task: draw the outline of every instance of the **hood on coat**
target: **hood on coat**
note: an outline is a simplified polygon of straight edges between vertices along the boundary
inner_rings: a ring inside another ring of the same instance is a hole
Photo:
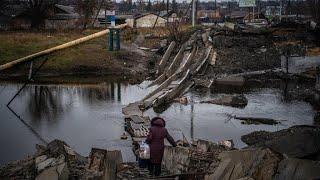
[[[159,117],[156,117],[152,119],[151,122],[151,126],[154,126],[165,127],[165,124],[166,126],[165,120]]]

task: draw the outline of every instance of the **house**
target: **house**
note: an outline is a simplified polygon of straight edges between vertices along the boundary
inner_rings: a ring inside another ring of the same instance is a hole
[[[219,18],[221,17],[219,9],[217,10],[198,10],[197,13],[197,17],[200,18],[205,18],[214,19]]]
[[[10,17],[1,12],[0,13],[0,30],[6,30],[7,29],[7,25],[8,25],[10,21]]]
[[[127,23],[129,27],[144,28],[149,28],[154,26],[157,27],[163,27],[166,25],[167,21],[166,19],[155,14],[151,13],[146,13],[141,15],[135,16],[132,18],[127,19],[126,22]]]
[[[21,3],[15,3],[17,4],[11,3],[13,4],[10,4],[4,9],[0,12],[0,29],[4,30],[13,29],[29,29],[31,26],[31,22],[26,12],[27,9],[25,4]]]
[[[111,20],[107,18],[107,14],[111,11],[107,10],[101,10],[98,15],[97,20],[98,18],[98,25],[97,23],[96,27],[105,27],[109,25],[111,25]],[[129,14],[119,13],[121,14],[116,14],[115,17],[115,24],[122,24],[126,22],[126,19],[132,19],[133,17],[133,15]]]
[[[263,21],[263,20],[267,21],[267,19],[263,13],[254,13],[254,16],[252,12],[251,12],[247,14],[243,19],[245,23],[251,22],[254,18],[254,21]]]
[[[163,18],[168,20],[169,23],[176,22],[180,22],[181,20],[181,19],[176,12],[172,11],[169,11],[167,14],[167,11],[160,11],[159,16]]]
[[[67,6],[56,4],[53,10],[53,13],[49,18],[45,20],[45,28],[48,29],[72,29],[78,27],[78,23],[79,17],[80,17],[78,13],[76,13],[75,8],[71,6]]]
[[[233,22],[242,23],[245,21],[243,20],[244,18],[248,13],[247,11],[233,11],[230,13],[228,13],[224,16],[228,19]]]
[[[265,15],[268,17],[280,16],[281,14],[281,6],[266,6],[265,9]]]

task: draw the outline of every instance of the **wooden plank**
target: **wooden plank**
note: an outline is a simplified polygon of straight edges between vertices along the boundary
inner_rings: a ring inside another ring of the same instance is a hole
[[[145,121],[141,116],[135,115],[133,115],[129,117],[134,123],[138,124],[145,123]]]
[[[106,168],[104,174],[104,179],[109,180],[114,180],[116,179],[117,167],[119,165],[123,162],[121,151],[117,150],[113,150],[115,151],[107,151],[105,166]]]
[[[158,69],[157,74],[162,74],[164,70],[164,68],[168,61],[171,55],[172,51],[173,51],[176,44],[175,41],[172,41],[167,49],[165,53],[160,61]]]
[[[176,70],[178,65],[180,65],[183,59],[183,55],[186,47],[186,44],[183,44],[180,49],[176,56],[175,57],[173,61],[166,72],[165,72],[167,76],[171,76],[175,71]]]

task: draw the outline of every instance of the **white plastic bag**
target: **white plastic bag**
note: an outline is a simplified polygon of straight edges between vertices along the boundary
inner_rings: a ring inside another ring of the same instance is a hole
[[[139,154],[139,158],[142,159],[150,159],[150,149],[149,145],[144,142],[142,142],[140,143]]]

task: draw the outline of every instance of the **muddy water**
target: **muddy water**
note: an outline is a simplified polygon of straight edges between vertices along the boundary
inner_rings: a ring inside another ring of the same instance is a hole
[[[134,161],[135,159],[132,153],[130,140],[119,140],[120,135],[124,132],[121,108],[127,104],[141,99],[151,89],[146,89],[148,82],[137,85],[119,82],[105,82],[100,84],[88,85],[84,84],[78,85],[31,85],[26,87],[10,106],[21,119],[20,119],[5,106],[22,85],[14,83],[0,83],[0,164],[13,160],[20,159],[34,152],[35,144],[42,142],[30,128],[36,131],[40,136],[48,141],[58,138],[65,141],[81,154],[88,155],[92,146],[96,147],[121,150],[126,161]],[[193,90],[187,94],[191,102],[188,106],[176,103],[160,114],[155,113],[152,109],[145,113],[151,116],[159,115],[167,119],[167,127],[176,138],[183,133],[188,139],[195,139],[200,138],[215,141],[226,139],[233,139],[237,147],[243,147],[240,136],[256,130],[276,131],[293,125],[313,123],[314,110],[307,102],[284,100],[282,91],[275,88],[261,88],[249,90],[244,93],[248,100],[248,105],[243,109],[207,104],[199,104],[200,100],[206,100],[214,97],[218,94],[208,90],[202,91]],[[264,117],[286,120],[280,125],[275,126],[263,125],[242,125],[239,121],[232,119],[229,115]],[[21,122],[29,124],[29,128]]]

